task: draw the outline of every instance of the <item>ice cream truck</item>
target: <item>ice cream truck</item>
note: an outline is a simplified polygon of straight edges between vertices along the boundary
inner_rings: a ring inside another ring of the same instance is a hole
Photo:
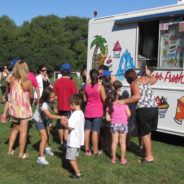
[[[156,76],[157,82],[152,88],[159,108],[159,116],[158,131],[177,135],[184,136],[184,0],[178,0],[177,4],[168,6],[138,11],[100,18],[96,18],[89,20],[88,29],[88,46],[87,67],[88,73],[91,68],[97,68],[101,65],[107,65],[111,72],[111,74],[116,76],[116,78],[122,82],[123,86],[122,91],[126,90],[130,93],[129,85],[126,81],[124,74],[128,69],[133,68],[139,73],[145,64],[145,62],[152,71],[152,75]]]

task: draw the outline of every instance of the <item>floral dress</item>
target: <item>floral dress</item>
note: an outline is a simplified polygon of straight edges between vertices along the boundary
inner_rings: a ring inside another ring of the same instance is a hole
[[[12,87],[10,91],[9,102],[9,115],[14,118],[24,119],[28,119],[32,117],[32,109],[30,103],[29,92],[24,91],[21,85],[21,81],[19,81],[15,80],[15,82]]]

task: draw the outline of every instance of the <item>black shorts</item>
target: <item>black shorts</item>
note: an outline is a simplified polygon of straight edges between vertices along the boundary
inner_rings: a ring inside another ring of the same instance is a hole
[[[66,116],[69,120],[69,118],[71,115],[71,111],[64,111],[58,110],[58,115],[61,116]],[[65,128],[62,124],[61,126],[60,119],[58,119],[56,123],[56,127],[59,129],[65,129]]]
[[[136,110],[136,118],[138,134],[140,136],[144,136],[148,134],[157,129],[158,121],[158,109],[157,107],[154,107],[150,108],[140,108]]]

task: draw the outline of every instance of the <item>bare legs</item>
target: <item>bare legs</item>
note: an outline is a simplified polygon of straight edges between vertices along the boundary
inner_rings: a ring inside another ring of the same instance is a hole
[[[142,136],[143,145],[145,149],[146,155],[145,159],[148,161],[150,161],[154,160],[154,158],[152,154],[152,151],[151,146],[152,146],[151,141],[151,133],[148,134],[144,136]]]
[[[85,151],[89,150],[90,136],[91,130],[85,130],[85,137],[84,141],[85,147]]]
[[[76,174],[80,174],[80,169],[79,171],[77,160],[69,160],[70,164],[71,165],[73,169]]]
[[[39,135],[40,133],[41,140],[39,148],[40,157],[43,157],[44,156],[44,152],[46,145],[48,148],[48,143],[47,142],[48,138],[46,130],[45,129],[43,130],[39,130]]]
[[[116,152],[118,141],[119,133],[114,133],[116,134],[112,134],[112,143],[111,147],[112,151],[112,158],[116,158]]]
[[[92,131],[92,142],[93,150],[93,154],[98,154],[98,141],[99,135],[98,137],[99,133],[95,131]],[[85,144],[84,142],[85,146],[85,149],[86,151],[89,150],[90,146],[90,138],[91,130],[85,130]]]
[[[112,153],[112,158],[116,158],[116,152],[118,141],[120,142],[121,155],[121,159],[125,159],[126,145],[126,134],[122,133],[118,134],[120,133],[114,133],[116,134],[112,134],[112,147],[111,145]]]
[[[15,143],[16,138],[18,134],[19,133],[20,133],[19,140],[19,157],[22,158],[24,154],[25,147],[27,139],[28,122],[28,121],[20,121],[20,124],[15,124],[14,122],[12,130],[10,134],[9,141],[8,154],[10,154],[12,152],[14,143]]]

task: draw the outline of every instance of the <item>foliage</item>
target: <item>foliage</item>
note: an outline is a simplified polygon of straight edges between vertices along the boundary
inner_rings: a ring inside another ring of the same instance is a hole
[[[73,71],[80,71],[82,64],[86,62],[87,58],[87,44],[88,22],[88,18],[72,17],[61,18],[54,15],[43,16],[39,16],[32,19],[31,22],[26,21],[20,26],[16,26],[14,22],[7,16],[3,15],[0,19],[0,68],[5,64],[10,66],[11,60],[16,59],[24,59],[28,64],[31,71],[36,72],[40,64],[45,64],[49,70],[54,71],[58,71],[62,63],[66,62],[70,63]]]

